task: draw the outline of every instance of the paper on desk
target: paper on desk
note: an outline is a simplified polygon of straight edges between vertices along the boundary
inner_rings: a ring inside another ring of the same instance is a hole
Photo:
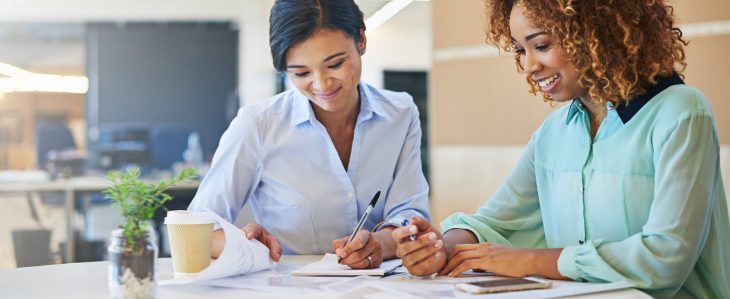
[[[559,298],[604,292],[624,289],[633,287],[633,285],[627,282],[603,283],[586,283],[554,280],[550,280],[553,284],[551,288],[547,289],[518,291],[499,293],[474,295],[454,290],[453,284],[460,282],[477,281],[503,279],[503,277],[483,277],[478,279],[465,277],[457,280],[440,276],[415,280],[403,277],[399,277],[387,280],[381,280],[377,281],[378,285],[383,289],[396,290],[410,294],[413,296],[425,298],[479,298],[488,299],[529,298],[542,299]]]
[[[291,273],[292,275],[307,276],[360,276],[364,275],[371,276],[382,276],[387,272],[401,265],[402,261],[397,259],[382,262],[380,267],[372,269],[352,269],[348,266],[337,263],[337,256],[331,253],[326,253],[322,259],[316,262],[311,263]]]
[[[181,284],[185,284],[210,280],[255,272],[271,268],[275,264],[270,257],[269,249],[256,239],[248,240],[240,229],[208,209],[206,209],[216,220],[224,232],[226,241],[224,249],[217,259],[209,266],[204,270],[200,272],[197,276],[160,281],[159,285]]]
[[[419,299],[424,298],[393,289],[385,288],[375,281],[369,281],[355,288],[350,289],[344,292],[338,293],[336,298],[359,299]],[[440,297],[432,297],[436,299]]]

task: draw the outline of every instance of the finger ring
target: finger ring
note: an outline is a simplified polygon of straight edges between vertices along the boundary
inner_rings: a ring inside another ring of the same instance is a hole
[[[370,256],[367,257],[368,263],[368,267],[366,268],[371,268],[373,263],[372,257]]]

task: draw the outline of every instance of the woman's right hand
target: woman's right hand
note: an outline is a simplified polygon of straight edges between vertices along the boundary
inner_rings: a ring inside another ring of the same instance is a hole
[[[278,262],[281,257],[282,253],[282,247],[278,239],[273,236],[260,225],[254,222],[252,222],[247,225],[241,229],[249,240],[256,239],[265,245],[270,251],[270,256],[274,261]]]
[[[404,265],[411,275],[424,276],[439,272],[446,264],[447,258],[443,239],[440,233],[431,225],[429,221],[419,217],[413,217],[410,225],[398,228],[392,231],[392,235],[397,244],[396,255],[402,259]],[[416,240],[410,240],[409,236],[416,234]]]

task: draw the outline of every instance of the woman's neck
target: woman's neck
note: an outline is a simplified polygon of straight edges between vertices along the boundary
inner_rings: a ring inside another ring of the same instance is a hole
[[[360,101],[358,97],[358,101],[352,101],[352,104],[339,111],[328,111],[321,108],[316,105],[312,104],[313,109],[315,116],[323,125],[328,131],[333,130],[338,130],[342,128],[347,128],[354,127],[360,108]]]
[[[599,128],[601,124],[605,118],[607,114],[607,109],[605,104],[603,105],[597,104],[596,102],[592,101],[586,97],[579,97],[582,104],[586,109],[588,113],[590,122],[590,128],[591,138],[594,140]]]

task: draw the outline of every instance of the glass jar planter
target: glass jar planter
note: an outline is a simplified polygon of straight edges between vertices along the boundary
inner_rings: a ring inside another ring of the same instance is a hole
[[[157,289],[156,275],[158,248],[155,234],[153,230],[148,230],[134,246],[130,246],[122,229],[117,229],[112,232],[111,242],[108,248],[109,264],[109,288],[112,298],[127,299],[142,299],[155,298]]]

